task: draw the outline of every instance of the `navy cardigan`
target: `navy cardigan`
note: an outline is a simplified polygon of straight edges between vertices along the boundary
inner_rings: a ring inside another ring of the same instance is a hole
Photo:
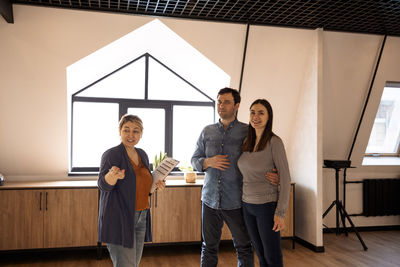
[[[100,167],[98,182],[98,187],[100,191],[99,211],[98,222],[98,241],[112,244],[121,245],[128,248],[132,248],[134,243],[134,223],[135,211],[136,189],[136,175],[131,164],[123,143],[115,147],[108,149],[102,156]],[[113,165],[125,170],[125,178],[118,180],[114,187],[105,181],[105,176]],[[150,210],[147,217],[147,223],[145,239],[146,243],[152,241]],[[149,160],[145,151],[139,148],[135,148],[141,158],[144,165],[149,169]]]

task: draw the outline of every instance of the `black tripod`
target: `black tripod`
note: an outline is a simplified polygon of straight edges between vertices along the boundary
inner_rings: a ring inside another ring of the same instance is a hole
[[[339,167],[323,167],[326,168],[331,168],[335,169],[336,194],[336,198],[324,213],[323,218],[327,215],[332,208],[336,205],[336,235],[340,234],[339,233],[339,213],[341,219],[346,236],[348,236],[348,232],[347,228],[345,224],[345,217],[350,222],[351,228],[356,234],[364,249],[364,251],[368,249],[360,235],[356,229],[352,221],[343,206],[341,201],[339,199],[339,173],[341,168]],[[329,227],[325,226],[326,227],[329,229]]]

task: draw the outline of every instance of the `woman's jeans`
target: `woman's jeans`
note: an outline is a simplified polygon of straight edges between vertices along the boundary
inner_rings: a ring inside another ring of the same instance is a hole
[[[244,218],[253,246],[255,249],[260,263],[260,267],[269,266],[283,266],[280,232],[276,232],[272,230],[274,223],[274,215],[277,203],[275,202],[268,202],[270,203],[258,204],[243,203],[243,208]]]
[[[238,263],[238,267],[254,267],[254,256],[249,236],[244,223],[242,210],[241,208],[232,210],[213,209],[207,206],[203,202],[202,207],[202,235],[203,239],[201,257],[201,267],[216,267],[218,262],[218,253],[220,240],[222,231],[223,223],[225,221],[231,231],[233,239],[233,243],[237,253]]]
[[[146,230],[146,221],[148,209],[144,210],[135,212],[135,221],[134,240],[134,244],[133,248],[127,248],[120,245],[111,244],[107,244],[107,246],[111,259],[113,263],[114,267],[135,267],[139,266],[139,262],[140,262],[143,250],[144,245],[144,241]]]

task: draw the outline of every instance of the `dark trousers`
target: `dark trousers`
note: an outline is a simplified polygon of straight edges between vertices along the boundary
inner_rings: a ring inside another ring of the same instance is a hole
[[[269,266],[283,266],[280,232],[276,232],[272,230],[274,223],[274,215],[276,207],[276,201],[263,204],[255,204],[243,203],[243,208],[244,218],[253,246],[255,249],[260,263],[260,267]]]
[[[254,267],[254,256],[249,236],[244,223],[242,209],[227,210],[215,209],[210,208],[203,203],[202,206],[202,235],[203,239],[201,257],[201,267],[213,267],[217,266],[219,245],[221,237],[223,222],[225,221],[231,232],[233,239],[233,243],[237,253],[238,263],[237,267]]]

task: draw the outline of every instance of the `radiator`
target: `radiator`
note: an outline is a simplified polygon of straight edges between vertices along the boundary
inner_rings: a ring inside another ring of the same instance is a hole
[[[396,215],[400,215],[400,179],[363,179],[363,216],[379,216]]]

